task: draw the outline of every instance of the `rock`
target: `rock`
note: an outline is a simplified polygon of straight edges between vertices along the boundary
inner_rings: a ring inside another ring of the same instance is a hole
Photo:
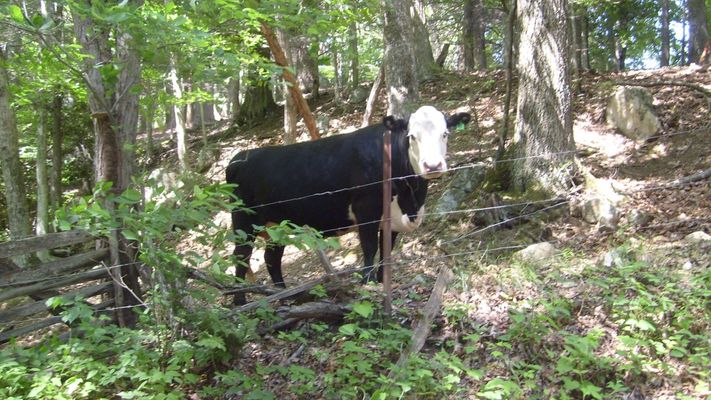
[[[609,268],[613,267],[618,268],[623,266],[628,263],[628,258],[626,253],[620,249],[613,249],[613,250],[606,252],[601,258],[599,262],[603,266]]]
[[[514,252],[514,257],[520,260],[524,261],[533,262],[544,261],[550,259],[554,257],[556,253],[556,249],[551,243],[547,242],[542,242],[540,243],[533,244],[515,253]]]
[[[696,231],[685,236],[683,240],[688,243],[702,243],[711,242],[711,235],[708,234],[703,231]]]
[[[184,182],[180,178],[178,173],[162,168],[157,168],[150,173],[148,177],[148,183],[145,189],[145,201],[154,201],[158,204],[162,204],[167,200],[175,197],[175,190],[184,186]]]
[[[613,94],[608,102],[606,113],[606,118],[608,125],[618,129],[622,134],[631,139],[637,141],[645,141],[649,138],[657,133],[661,126],[658,118],[654,110],[653,101],[653,97],[647,89],[640,87],[620,86]]]
[[[600,228],[616,229],[619,218],[619,213],[617,207],[610,200],[603,198],[593,198],[584,201],[582,205],[582,216],[585,221],[591,224],[598,224]]]
[[[368,99],[369,94],[370,90],[367,88],[361,86],[357,86],[350,94],[348,99],[348,103],[355,104],[361,103]]]
[[[453,211],[458,209],[467,196],[483,183],[485,177],[486,171],[488,167],[483,163],[479,163],[470,168],[466,168],[456,171],[455,175],[442,195],[435,205],[434,210],[438,217],[443,217],[444,213]]]
[[[632,209],[627,216],[628,222],[633,225],[638,227],[642,227],[648,225],[654,218],[654,216],[650,214],[643,211],[636,209]]]
[[[329,116],[324,114],[319,114],[316,119],[317,127],[320,134],[324,134],[328,132],[329,131],[329,127],[330,121]]]

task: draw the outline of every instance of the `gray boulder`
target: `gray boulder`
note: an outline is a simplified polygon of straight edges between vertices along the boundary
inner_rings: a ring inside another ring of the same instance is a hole
[[[647,89],[640,87],[620,86],[613,94],[609,100],[606,111],[606,118],[608,125],[618,129],[622,134],[631,139],[637,141],[645,141],[659,131],[661,125],[657,116],[654,110],[653,101],[653,97]]]
[[[556,253],[556,249],[551,243],[547,242],[543,242],[539,243],[533,244],[521,250],[514,253],[514,258],[524,261],[531,262],[538,262],[548,260],[554,257]]]
[[[434,211],[439,216],[447,215],[442,213],[450,212],[458,209],[467,196],[483,183],[486,173],[487,165],[483,163],[479,163],[470,168],[466,168],[456,171],[455,175],[442,195],[434,207]]]

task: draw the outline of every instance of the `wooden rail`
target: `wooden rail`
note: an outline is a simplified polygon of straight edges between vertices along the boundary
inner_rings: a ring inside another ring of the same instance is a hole
[[[110,258],[108,248],[94,249],[95,245],[86,245],[89,250],[26,268],[19,268],[10,258],[31,253],[87,243],[96,239],[93,235],[83,231],[75,230],[0,243],[0,344],[10,340],[63,322],[58,310],[48,309],[47,301],[50,297],[61,296],[71,301],[81,297],[82,302],[100,295],[113,294],[114,282],[106,282],[111,267],[105,265]],[[114,305],[114,300],[108,296],[96,304],[86,302],[97,312]],[[104,280],[98,283],[86,283],[98,280]]]

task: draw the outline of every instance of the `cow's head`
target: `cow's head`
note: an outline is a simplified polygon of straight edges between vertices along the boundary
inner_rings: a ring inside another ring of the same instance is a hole
[[[447,137],[451,128],[461,124],[467,124],[470,120],[470,113],[460,113],[447,117],[431,106],[423,106],[410,116],[406,127],[409,140],[408,158],[415,173],[427,179],[432,179],[441,176],[447,169],[446,157],[447,149]],[[401,124],[405,122],[389,116],[384,119],[385,128],[395,131],[402,128]]]

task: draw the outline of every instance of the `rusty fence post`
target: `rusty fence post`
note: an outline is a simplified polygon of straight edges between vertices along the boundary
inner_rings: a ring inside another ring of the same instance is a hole
[[[392,186],[391,155],[391,130],[386,130],[383,139],[383,210],[381,233],[382,231],[382,247],[381,249],[383,262],[381,266],[383,269],[383,289],[385,293],[384,308],[386,315],[390,316],[392,312],[392,291],[391,258],[392,242],[391,219]]]

